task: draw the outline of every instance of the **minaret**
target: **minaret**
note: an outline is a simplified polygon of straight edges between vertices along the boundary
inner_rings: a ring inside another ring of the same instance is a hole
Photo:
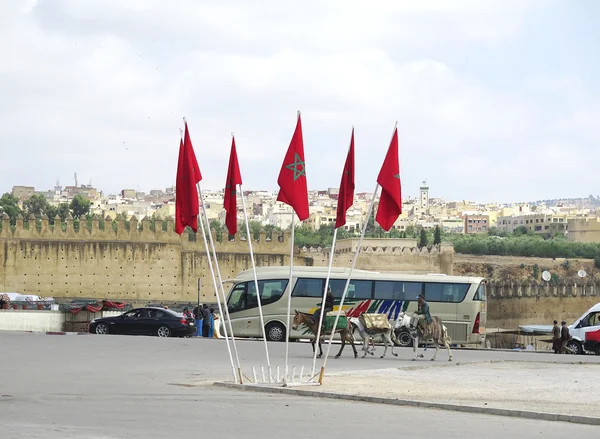
[[[429,188],[427,185],[426,181],[423,181],[421,186],[420,189],[420,208],[424,210],[428,210],[429,208]]]

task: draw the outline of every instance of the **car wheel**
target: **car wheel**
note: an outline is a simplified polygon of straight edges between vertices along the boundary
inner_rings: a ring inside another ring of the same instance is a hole
[[[600,343],[596,345],[595,352],[596,355],[600,355]]]
[[[413,343],[412,337],[411,336],[409,332],[406,328],[400,328],[395,331],[396,338],[397,340],[396,345],[402,347],[412,347]]]
[[[265,330],[266,337],[268,341],[273,341],[280,342],[285,341],[286,333],[284,325],[278,322],[272,322],[267,324]]]
[[[157,331],[157,336],[160,337],[169,337],[171,336],[171,332],[170,327],[162,325],[164,326],[160,326]]]
[[[99,335],[104,335],[109,334],[109,326],[104,323],[99,323],[96,327],[95,329],[95,333]]]
[[[579,355],[584,353],[581,343],[575,340],[572,340],[567,343],[567,348],[571,350],[573,354]]]

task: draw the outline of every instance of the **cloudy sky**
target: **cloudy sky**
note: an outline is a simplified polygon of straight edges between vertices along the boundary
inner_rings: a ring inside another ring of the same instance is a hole
[[[0,192],[10,191],[13,185],[33,185],[37,189],[50,189],[58,178],[63,185],[72,184],[75,171],[79,181],[112,193],[128,187],[144,191],[174,185],[181,118],[186,116],[203,176],[202,189],[218,189],[224,186],[231,132],[235,133],[245,189],[277,190],[277,176],[295,125],[296,110],[302,111],[309,190],[338,186],[352,126],[356,129],[357,190],[372,191],[396,121],[399,129],[403,196],[416,196],[422,180],[427,179],[432,195],[449,199],[506,202],[597,194],[597,171],[600,160],[600,59],[598,55],[600,2],[592,0],[563,1],[545,0],[318,1],[244,0],[1,0],[0,5]]]

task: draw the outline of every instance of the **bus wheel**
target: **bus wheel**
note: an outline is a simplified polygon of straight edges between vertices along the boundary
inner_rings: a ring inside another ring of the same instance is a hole
[[[268,341],[273,341],[280,342],[285,341],[286,334],[284,325],[278,322],[272,322],[266,325],[265,330],[266,337]]]
[[[397,330],[396,331],[395,333],[397,340],[396,346],[407,347],[412,347],[413,341],[411,336],[409,332],[406,328],[402,328]]]

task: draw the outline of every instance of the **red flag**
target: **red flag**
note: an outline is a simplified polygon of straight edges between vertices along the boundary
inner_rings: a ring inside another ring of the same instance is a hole
[[[338,198],[337,209],[337,216],[335,226],[336,229],[346,224],[346,211],[353,205],[355,184],[355,172],[354,149],[354,128],[352,132],[350,145],[345,164],[341,180]]]
[[[238,162],[235,141],[234,137],[232,139],[231,151],[224,195],[224,208],[226,212],[226,225],[230,235],[234,235],[237,231],[237,206],[236,191],[237,185],[242,185],[242,180]]]
[[[182,234],[186,226],[191,227],[194,232],[197,232],[198,226],[198,217],[199,211],[198,194],[196,184],[201,181],[202,177],[196,158],[189,133],[188,127],[186,121],[184,140],[182,144],[180,141],[180,147],[176,183],[176,233]]]
[[[308,197],[303,142],[301,118],[299,113],[298,115],[297,124],[287,152],[282,165],[278,179],[278,183],[280,189],[277,200],[289,205],[293,208],[301,222],[309,217]]]
[[[382,187],[382,191],[378,209],[376,216],[376,221],[384,230],[388,231],[402,212],[401,189],[398,149],[398,134],[396,128],[393,135],[388,151],[377,179],[377,183]]]

